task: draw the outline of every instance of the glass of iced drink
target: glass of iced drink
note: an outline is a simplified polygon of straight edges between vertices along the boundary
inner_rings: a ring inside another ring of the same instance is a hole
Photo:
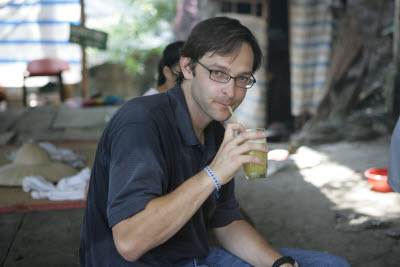
[[[243,165],[243,169],[246,175],[246,179],[250,180],[255,179],[262,178],[266,178],[267,176],[268,162],[268,154],[264,152],[258,151],[250,151],[244,154],[250,155],[254,155],[263,160],[264,162],[263,166],[253,163],[247,163]],[[251,142],[260,143],[266,146],[267,145],[266,141],[266,137],[261,139],[257,139],[247,140],[246,143]],[[246,132],[253,131],[260,131],[264,132],[267,130],[264,128],[258,128],[254,129],[247,129]]]

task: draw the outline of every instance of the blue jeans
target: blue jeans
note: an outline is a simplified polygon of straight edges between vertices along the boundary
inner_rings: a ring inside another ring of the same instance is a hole
[[[295,259],[298,263],[300,267],[350,267],[350,264],[344,259],[330,254],[319,252],[307,250],[284,248],[279,248],[277,249],[282,255],[290,256]],[[209,254],[206,258],[200,259],[195,259],[181,267],[252,267],[249,264],[227,251],[223,249],[216,248],[212,248]]]

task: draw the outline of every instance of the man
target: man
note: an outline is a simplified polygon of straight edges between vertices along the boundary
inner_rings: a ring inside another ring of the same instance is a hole
[[[242,218],[234,193],[234,175],[244,163],[264,164],[258,157],[242,154],[251,150],[267,152],[267,148],[261,144],[244,141],[251,139],[266,138],[265,134],[254,132],[245,132],[241,124],[227,124],[226,129],[219,123],[231,117],[228,107],[237,108],[243,100],[247,91],[255,82],[253,74],[261,65],[262,52],[253,34],[237,20],[223,17],[207,19],[198,24],[185,42],[180,59],[181,72],[177,77],[178,85],[163,94],[133,99],[120,108],[108,124],[99,142],[91,178],[83,224],[80,253],[81,266],[262,266],[285,267],[298,266],[293,259],[282,254],[293,256],[302,266],[349,266],[345,260],[328,254],[292,249],[275,250]],[[223,249],[209,248],[207,234],[209,229],[213,230]],[[233,137],[234,129],[243,132],[237,137]]]
[[[183,45],[183,41],[176,41],[166,46],[166,48],[164,49],[162,57],[158,65],[158,75],[157,88],[151,88],[144,93],[144,96],[149,95],[160,93],[164,93],[175,85],[175,81],[176,75],[179,70],[180,50]]]
[[[392,135],[390,150],[389,166],[388,179],[388,183],[393,190],[397,192],[400,192],[400,118],[399,118],[395,128]]]

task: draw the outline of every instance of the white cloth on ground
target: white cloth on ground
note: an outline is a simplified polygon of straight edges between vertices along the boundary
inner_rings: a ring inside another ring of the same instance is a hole
[[[39,145],[48,152],[49,155],[52,160],[59,161],[66,163],[75,168],[81,168],[85,166],[86,159],[84,156],[77,153],[69,149],[57,148],[56,146],[49,142],[40,142]]]
[[[47,198],[50,200],[83,200],[85,197],[86,184],[90,177],[90,168],[83,168],[80,172],[73,176],[64,178],[62,179],[55,185],[40,176],[28,176],[23,178],[22,187],[24,192],[28,192],[31,191],[31,197],[35,199],[43,199]]]

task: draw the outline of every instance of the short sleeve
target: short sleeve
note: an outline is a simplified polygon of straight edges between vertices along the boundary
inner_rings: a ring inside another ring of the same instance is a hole
[[[240,212],[239,202],[237,201],[234,192],[234,179],[233,179],[222,187],[219,193],[220,197],[221,198],[217,199],[216,208],[215,212],[209,224],[211,228],[223,227],[229,224],[235,220],[244,219]]]
[[[388,179],[388,183],[393,190],[397,192],[400,192],[400,119],[399,119],[393,133],[391,141],[390,151],[389,168]]]
[[[149,122],[131,123],[117,130],[113,135],[110,150],[109,189],[107,208],[107,215],[110,227],[144,209],[148,202],[152,199],[163,195],[167,183],[166,168],[166,164],[164,159],[160,142],[160,138],[156,127]]]

